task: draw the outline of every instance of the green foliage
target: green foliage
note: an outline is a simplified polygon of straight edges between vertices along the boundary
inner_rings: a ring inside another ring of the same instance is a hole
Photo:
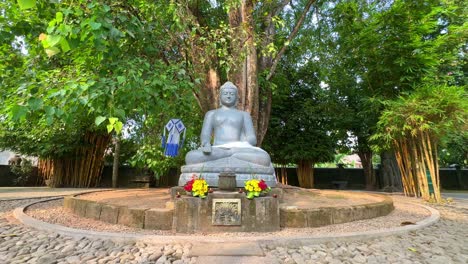
[[[20,186],[22,186],[27,183],[31,176],[32,176],[33,168],[31,160],[24,158],[21,159],[21,164],[19,165],[15,164],[10,167],[11,172],[17,176],[16,180],[15,178],[14,180],[14,184]]]
[[[18,4],[21,9],[29,9],[35,7],[36,3],[36,1],[34,0],[18,0]]]
[[[128,120],[139,120],[137,126],[144,127],[148,118],[155,115],[152,129],[160,132],[169,118],[186,113],[192,108],[194,102],[191,93],[192,83],[184,71],[181,59],[167,62],[167,56],[171,56],[166,31],[167,21],[161,20],[167,17],[168,7],[161,3],[152,3],[140,1],[82,1],[37,1],[35,9],[26,9],[10,2],[0,2],[0,11],[6,16],[0,22],[1,47],[0,82],[2,87],[0,102],[4,106],[0,111],[0,148],[8,148],[22,153],[44,157],[62,157],[81,144],[80,139],[88,130],[100,133],[121,133]]]
[[[335,97],[334,102],[341,106],[339,122],[336,127],[341,127],[342,145],[350,147],[358,151],[369,151],[370,144],[369,137],[375,132],[378,119],[383,108],[380,101],[395,99],[400,93],[413,90],[417,86],[428,80],[463,84],[463,69],[467,64],[463,54],[466,47],[466,25],[463,21],[465,16],[462,1],[369,1],[355,0],[351,1],[322,2],[322,10],[318,14],[318,24],[312,27],[312,32],[316,40],[314,47],[322,67],[321,76],[329,86],[330,92]],[[358,139],[353,142],[349,141],[349,135]]]
[[[275,92],[273,98],[271,118],[268,133],[265,139],[264,147],[271,155],[273,162],[282,164],[295,163],[301,160],[309,160],[314,163],[332,161],[336,145],[336,138],[334,137],[333,128],[330,126],[333,115],[326,92],[320,88],[319,81],[314,73],[317,72],[317,67],[313,61],[310,61],[300,68],[295,62],[299,53],[294,53],[295,47],[287,56],[288,60],[274,79],[275,86],[279,87]]]
[[[395,140],[407,137],[414,137],[418,136],[420,131],[426,131],[438,142],[445,136],[450,135],[451,131],[462,131],[466,130],[466,121],[468,117],[468,103],[465,89],[456,86],[436,85],[426,85],[416,88],[413,93],[402,96],[395,100],[385,102],[386,107],[381,116],[378,124],[379,128],[379,132],[374,135],[373,139],[379,142],[384,142],[390,145]]]
[[[446,136],[441,139],[441,147],[439,150],[439,161],[442,166],[448,167],[457,164],[463,167],[468,167],[468,133],[466,129],[462,129],[460,130],[450,131]]]
[[[379,142],[384,142],[396,149],[399,167],[403,177],[403,187],[407,195],[421,196],[427,200],[434,199],[437,203],[442,201],[440,192],[437,150],[441,139],[452,131],[466,130],[466,124],[468,104],[466,98],[466,91],[461,87],[441,85],[428,85],[418,86],[411,94],[400,97],[396,100],[385,102],[386,107],[379,120],[379,131],[372,138]],[[429,174],[434,188],[432,196],[425,175]]]
[[[181,162],[182,155],[178,156],[176,159],[172,158],[168,158],[163,155],[163,150],[154,146],[148,145],[144,145],[139,148],[135,155],[130,159],[130,164],[135,167],[146,168],[154,172],[155,177],[158,178],[170,168],[179,166]]]

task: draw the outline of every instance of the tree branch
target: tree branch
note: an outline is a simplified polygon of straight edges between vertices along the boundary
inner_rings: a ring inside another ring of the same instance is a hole
[[[286,45],[286,43],[290,43],[292,40],[297,34],[304,21],[306,16],[310,9],[312,5],[312,4],[316,2],[316,0],[309,0],[305,7],[301,16],[298,20],[287,40],[283,46],[274,59],[268,75],[265,80],[270,80],[272,76],[273,76],[277,66],[288,45]]]

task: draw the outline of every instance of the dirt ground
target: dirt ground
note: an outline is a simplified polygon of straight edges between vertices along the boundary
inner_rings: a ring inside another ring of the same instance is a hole
[[[117,190],[98,192],[77,196],[81,199],[85,199],[95,201],[102,203],[123,206],[127,206],[131,208],[166,208],[166,203],[171,201],[171,199],[168,188],[151,188],[149,189],[133,189]]]

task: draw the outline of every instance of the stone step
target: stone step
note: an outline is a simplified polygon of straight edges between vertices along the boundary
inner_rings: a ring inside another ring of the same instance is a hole
[[[200,256],[197,260],[197,264],[232,264],[266,264],[266,263],[270,264],[279,263],[279,262],[273,259],[265,257],[253,256]]]
[[[219,256],[236,257],[254,256],[259,257],[263,257],[264,255],[263,251],[260,247],[257,242],[232,243],[221,242],[217,243],[212,243],[194,244],[189,254],[189,257],[197,257],[204,256],[215,257]],[[224,263],[223,261],[218,263]]]

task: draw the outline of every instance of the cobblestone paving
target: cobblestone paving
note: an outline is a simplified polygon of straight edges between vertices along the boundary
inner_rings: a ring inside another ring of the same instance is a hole
[[[377,263],[381,264],[388,263],[399,263],[406,264],[428,263],[432,264],[437,263],[445,264],[454,263],[460,263],[464,264],[468,263],[468,210],[462,207],[456,206],[435,206],[431,205],[440,211],[441,215],[441,220],[432,226],[403,235],[397,235],[362,241],[337,243],[331,242],[315,245],[299,247],[274,247],[264,246],[267,256],[277,261],[277,263],[297,264],[308,263],[328,263],[332,264],[347,263]]]
[[[468,210],[462,206],[434,206],[441,212],[442,218],[439,222],[427,228],[403,235],[396,235],[369,240],[341,243],[335,242],[299,247],[275,247],[267,245],[262,245],[266,254],[265,263],[286,263],[290,264],[315,263],[426,263],[468,263]],[[31,200],[19,200],[15,201],[0,201],[0,263],[172,263],[197,263],[197,258],[187,258],[192,245],[187,243],[158,246],[141,243],[116,243],[106,240],[82,238],[74,238],[36,230],[22,225],[14,220],[11,213],[14,208],[31,202]]]
[[[188,263],[196,263],[196,258],[186,258],[192,244],[171,244],[160,246],[150,245],[143,243],[116,243],[106,240],[82,238],[73,238],[51,233],[35,230],[18,223],[12,219],[12,210],[17,207],[31,202],[33,200],[18,200],[14,201],[0,201],[0,263],[27,263],[50,264],[55,263],[59,264],[64,263],[158,263],[173,263],[177,264]]]

